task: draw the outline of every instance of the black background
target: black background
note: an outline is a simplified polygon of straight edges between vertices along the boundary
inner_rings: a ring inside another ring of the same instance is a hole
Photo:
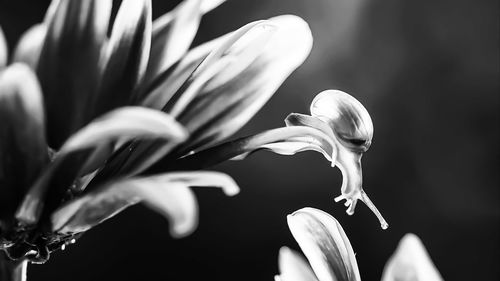
[[[346,216],[344,205],[334,203],[333,198],[340,194],[341,174],[317,153],[303,153],[290,158],[262,152],[243,162],[225,163],[215,168],[233,175],[242,190],[238,196],[228,199],[218,190],[197,190],[201,213],[199,229],[188,238],[176,240],[169,237],[167,221],[142,206],[133,207],[84,235],[76,244],[54,254],[48,264],[29,266],[29,280],[272,280],[277,271],[277,252],[283,244],[298,249],[286,225],[286,215],[304,206],[316,207],[331,213],[341,222],[356,252],[363,280],[379,280],[384,265],[404,233],[413,232],[421,237],[436,265],[446,280],[499,280],[500,249],[499,158],[499,29],[497,1],[327,0],[277,0],[255,1],[231,0],[204,17],[195,45],[235,29],[251,21],[287,13],[298,14],[310,23],[316,44],[306,63],[290,77],[266,106],[238,135],[280,126],[288,112],[307,113],[310,102],[318,92],[331,88],[344,90],[359,99],[371,114],[375,128],[373,145],[363,159],[365,189],[391,225],[387,231],[380,230],[378,222],[366,207],[359,203],[355,216]],[[23,31],[43,18],[48,1],[0,0],[0,23],[12,48]],[[175,1],[153,1],[154,16],[158,16],[175,6]]]

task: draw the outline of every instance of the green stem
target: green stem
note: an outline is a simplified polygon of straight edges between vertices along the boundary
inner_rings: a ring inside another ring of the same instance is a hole
[[[0,281],[26,281],[27,262],[26,260],[18,261],[14,261],[9,259],[6,255],[4,251],[0,250]]]

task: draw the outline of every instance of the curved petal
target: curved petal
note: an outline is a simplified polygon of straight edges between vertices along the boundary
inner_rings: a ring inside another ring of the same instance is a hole
[[[44,206],[43,200],[50,186],[49,206],[48,210],[56,207],[76,180],[82,169],[88,165],[86,161],[93,155],[94,150],[105,146],[114,141],[122,139],[129,140],[133,138],[163,138],[173,142],[180,142],[187,138],[187,132],[172,118],[164,113],[140,107],[125,107],[113,111],[95,120],[72,136],[64,145],[44,173],[30,189],[25,199],[16,213],[16,218],[23,223],[29,225],[36,223],[39,219]]]
[[[179,150],[188,151],[217,142],[231,135],[241,128],[267,101],[288,76],[303,62],[310,52],[312,44],[312,37],[308,25],[301,18],[294,16],[280,16],[269,20],[272,25],[276,27],[266,44],[262,42],[258,47],[260,51],[255,56],[243,48],[239,54],[240,48],[234,48],[235,54],[229,52],[222,57],[234,55],[234,64],[227,67],[211,79],[204,88],[200,89],[198,94],[179,114],[178,120],[186,127],[191,134],[190,141]],[[257,47],[253,42],[259,42],[262,37],[252,38],[252,33],[248,45],[250,49]],[[240,66],[247,64],[245,68]]]
[[[341,170],[343,177],[343,181],[341,189],[341,195],[335,198],[336,202],[345,199],[347,208],[346,212],[350,215],[354,214],[355,208],[358,200],[363,201],[377,217],[381,225],[382,229],[388,229],[388,224],[363,189],[362,184],[362,170],[361,161],[362,153],[369,148],[373,134],[373,127],[368,112],[364,108],[356,99],[344,92],[333,90],[328,90],[322,92],[316,96],[312,103],[311,108],[312,116],[293,113],[289,115],[285,121],[288,126],[307,126],[320,130],[329,136],[331,142],[335,144],[337,157],[332,163],[332,167],[336,166]]]
[[[40,56],[41,51],[46,35],[47,29],[46,25],[42,24],[38,24],[31,27],[23,34],[16,47],[14,53],[13,58],[13,62],[21,62],[30,66],[34,70],[36,70]]]
[[[195,169],[202,169],[239,156],[246,156],[252,152],[264,149],[280,154],[291,155],[302,151],[311,150],[322,153],[330,162],[335,156],[335,147],[326,134],[314,128],[302,126],[294,126],[270,130],[254,135],[234,140],[191,154],[185,156],[175,161],[167,157],[159,161],[143,173],[150,174],[158,173],[170,170]]]
[[[317,281],[317,279],[308,263],[301,255],[287,247],[282,247],[279,252],[279,264],[280,274],[278,280],[283,281]]]
[[[45,139],[44,115],[41,89],[35,75],[27,66],[20,64],[13,64],[0,74],[0,119],[2,123],[0,127],[0,193],[0,215],[12,215],[27,190],[48,162],[48,149]]]
[[[48,12],[47,20],[48,30],[37,68],[37,73],[41,83],[45,99],[45,107],[47,111],[47,132],[49,145],[54,148],[58,148],[67,137],[90,119],[89,115],[91,111],[87,107],[95,94],[99,76],[98,65],[102,45],[106,37],[112,0],[91,0],[87,1],[73,0],[60,0],[51,6],[52,11]]]
[[[385,267],[382,276],[382,281],[442,281],[443,279],[433,263],[420,239],[416,235],[409,233],[402,238],[393,256],[390,258]]]
[[[153,31],[151,49],[151,59],[149,62],[145,81],[148,85],[157,76],[168,69],[184,55],[188,49],[197,32],[202,13],[200,5],[205,1],[199,0],[185,0],[170,12],[155,20],[153,26]]]
[[[215,172],[183,172],[160,175],[152,177],[126,179],[108,184],[68,203],[52,214],[51,218],[53,230],[62,233],[73,233],[85,231],[98,224],[110,218],[129,206],[142,202],[171,221],[171,234],[175,237],[182,237],[188,235],[196,228],[198,219],[198,206],[194,196],[189,187],[194,186],[215,186],[223,188],[227,195],[235,195],[239,190],[235,182],[227,175]]]
[[[2,30],[0,26],[0,69],[6,66],[7,65],[8,57],[8,52],[6,40],[5,38]]]
[[[124,107],[114,110],[98,118],[80,130],[69,138],[62,146],[59,154],[64,154],[73,151],[91,147],[96,147],[101,144],[104,144],[121,139],[146,138],[150,137],[167,139],[170,142],[180,143],[186,139],[188,135],[184,128],[170,116],[162,112],[141,107]]]
[[[268,39],[273,29],[264,21],[249,24],[231,34],[199,47],[189,53],[180,63],[168,79],[152,91],[144,102],[145,105],[155,108],[161,107],[175,117],[191,102],[205,85],[217,74],[231,63],[233,72],[228,73],[240,72],[259,54],[262,43]],[[107,169],[114,169],[115,165],[120,165],[121,173],[134,174],[141,172],[173,149],[173,145],[158,141],[143,141],[130,144],[129,149],[125,149],[117,159],[127,158],[125,163],[116,160],[107,164]],[[239,54],[239,64],[234,64],[234,59],[229,56],[221,59],[222,54],[231,52]],[[188,86],[180,88],[184,80],[189,80]]]
[[[98,92],[93,103],[93,116],[98,116],[106,112],[119,106],[129,105],[131,103],[133,94],[136,90],[144,77],[149,57],[149,51],[151,43],[151,0],[128,0],[122,2],[114,23],[110,39],[105,48],[104,54],[101,58],[101,65],[103,69],[101,81]]]
[[[358,265],[351,245],[343,229],[336,219],[324,212],[320,210],[312,208],[304,208],[295,212],[287,217],[289,228],[297,242],[309,261],[319,281],[349,281],[360,280]]]

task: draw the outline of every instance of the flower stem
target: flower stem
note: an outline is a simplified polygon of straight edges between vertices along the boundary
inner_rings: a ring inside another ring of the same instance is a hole
[[[5,281],[26,281],[27,262],[26,260],[18,261],[14,261],[9,259],[6,255],[4,251],[0,250],[0,280]]]

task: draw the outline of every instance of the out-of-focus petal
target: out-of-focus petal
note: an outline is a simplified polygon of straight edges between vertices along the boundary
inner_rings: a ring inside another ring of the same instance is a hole
[[[133,93],[138,87],[144,77],[149,57],[149,53],[151,42],[151,0],[127,0],[122,2],[114,23],[110,39],[105,48],[103,56],[101,58],[101,67],[103,67],[101,82],[98,92],[93,103],[93,116],[99,116],[105,112],[120,106],[127,105],[131,103]]]
[[[171,234],[175,237],[182,237],[188,235],[196,228],[198,219],[198,206],[194,196],[189,187],[196,186],[212,186],[221,187],[227,195],[235,195],[239,190],[235,182],[227,175],[215,172],[182,172],[166,174],[152,177],[126,179],[106,185],[68,203],[53,213],[51,218],[53,230],[63,233],[72,233],[85,231],[98,224],[110,218],[129,206],[142,202],[171,221]]]
[[[382,276],[382,281],[442,281],[443,279],[433,263],[430,257],[420,239],[416,235],[409,233],[402,238],[393,256],[390,258],[385,267]]]
[[[47,17],[48,30],[37,68],[37,73],[41,83],[45,99],[45,107],[47,111],[47,133],[49,145],[54,148],[58,148],[67,137],[89,120],[91,111],[88,106],[96,92],[99,78],[98,64],[102,45],[106,37],[112,0],[91,0],[87,1],[73,0],[60,0],[51,6],[51,15]]]
[[[318,281],[308,263],[301,255],[287,247],[282,247],[279,252],[279,264],[280,274],[278,280],[283,281]]]
[[[164,113],[140,107],[124,107],[110,112],[92,122],[77,132],[64,143],[61,149],[56,155],[53,162],[48,166],[42,177],[32,186],[17,213],[16,218],[25,224],[32,224],[38,221],[43,207],[43,200],[50,186],[51,195],[48,204],[54,205],[61,200],[82,170],[86,165],[94,150],[118,140],[129,140],[133,138],[158,138],[167,139],[171,142],[181,142],[187,138],[187,133],[174,119]]]
[[[8,61],[8,53],[7,44],[2,30],[0,26],[0,69],[6,66]]]
[[[149,62],[146,76],[145,83],[148,84],[161,73],[167,70],[185,54],[192,42],[197,32],[202,13],[200,5],[204,0],[185,0],[178,5],[175,9],[159,18],[154,21],[153,28],[151,50],[151,58]]]
[[[13,64],[0,74],[0,118],[1,122],[0,131],[0,193],[0,215],[12,215],[27,190],[48,162],[48,148],[45,140],[43,103],[40,86],[34,74],[27,66],[20,64]]]
[[[305,255],[309,261],[314,272],[320,281],[347,281],[360,280],[360,276],[356,259],[351,245],[344,231],[337,220],[328,214],[320,210],[312,208],[304,208],[295,212],[287,217],[289,227],[294,237]]]
[[[42,24],[38,24],[31,27],[23,34],[18,43],[15,49],[13,57],[13,62],[20,62],[28,65],[34,70],[36,70],[40,55],[46,35],[47,29],[46,25]]]

